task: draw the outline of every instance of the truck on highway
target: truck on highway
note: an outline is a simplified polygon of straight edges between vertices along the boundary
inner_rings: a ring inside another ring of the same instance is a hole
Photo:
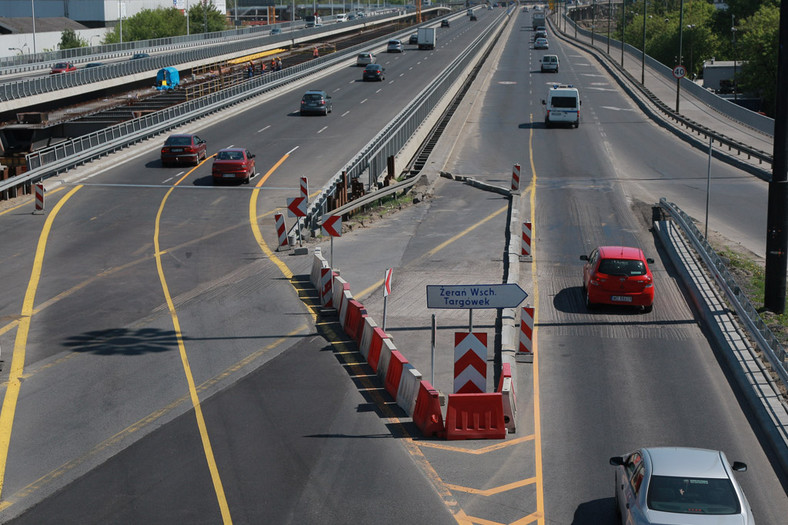
[[[432,27],[422,27],[418,29],[418,49],[434,49],[436,45],[436,28]]]
[[[545,20],[545,16],[544,12],[537,12],[535,11],[532,16],[532,27],[535,31],[537,27],[546,27]]]

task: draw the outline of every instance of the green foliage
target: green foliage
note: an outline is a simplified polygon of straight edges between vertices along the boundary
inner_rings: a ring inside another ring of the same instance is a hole
[[[737,83],[742,91],[758,94],[764,100],[764,111],[771,116],[775,114],[777,78],[778,48],[779,42],[779,7],[767,2],[750,17],[743,20],[738,32],[737,48],[739,59],[745,61],[738,75]]]
[[[190,30],[190,34],[198,33],[223,31],[229,28],[226,17],[223,13],[219,12],[213,4],[210,2],[207,6],[200,4],[191,6],[188,12],[189,16]]]
[[[158,8],[156,9],[144,9],[130,18],[124,19],[122,24],[123,32],[123,42],[152,39],[183,35],[187,33],[186,17],[176,8]],[[207,23],[207,32],[223,31],[228,28],[226,17],[212,3],[205,6],[200,3],[190,5],[188,13],[191,34],[204,32]],[[102,43],[106,44],[120,43],[120,23],[111,30],[107,32]]]
[[[65,29],[61,34],[61,40],[59,46],[60,49],[70,49],[74,48],[85,47],[88,45],[87,41],[80,38],[73,29]]]

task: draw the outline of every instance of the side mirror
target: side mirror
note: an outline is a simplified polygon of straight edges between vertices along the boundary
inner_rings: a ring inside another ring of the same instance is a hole
[[[255,154],[249,154],[248,157],[251,158],[255,158]]]
[[[747,470],[747,466],[745,463],[737,461],[733,461],[735,462],[732,465],[732,469],[735,471],[739,472],[743,472]]]
[[[654,259],[652,258],[648,258],[646,259],[647,263],[652,264],[654,264]]]
[[[589,259],[588,255],[581,255],[579,258],[579,259],[584,261],[588,261]]]
[[[624,464],[624,458],[621,456],[614,456],[616,457],[611,457],[609,461],[610,465],[617,466],[625,465]]]
[[[544,99],[541,101],[542,105],[546,105],[546,103]]]
[[[580,99],[579,104],[582,105],[582,100],[581,101]]]

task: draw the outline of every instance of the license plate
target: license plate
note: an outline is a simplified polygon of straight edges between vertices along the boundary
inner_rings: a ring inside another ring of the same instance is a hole
[[[630,296],[612,296],[611,299],[612,301],[623,302],[632,302],[632,297]]]
[[[235,176],[236,175],[232,174],[225,173],[224,175],[223,173],[223,178],[235,178]]]
[[[174,152],[181,152],[184,150],[181,148],[172,148],[171,151]]]
[[[565,114],[562,112],[558,111],[554,111],[551,113],[555,116],[562,116]]]

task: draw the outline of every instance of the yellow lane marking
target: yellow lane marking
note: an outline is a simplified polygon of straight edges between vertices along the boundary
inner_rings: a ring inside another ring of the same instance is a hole
[[[468,516],[466,522],[475,525],[504,525],[504,524],[497,522],[476,517]]]
[[[118,444],[135,433],[149,426],[190,399],[190,395],[184,395],[165,406],[151,413],[94,447],[84,455],[67,462],[36,480],[19,491],[6,501],[0,502],[0,510],[4,510],[12,504],[24,498],[93,458],[97,456],[103,451]],[[220,373],[203,382],[197,389],[198,393],[205,392],[223,380],[247,366],[267,353],[295,336],[306,332],[309,327],[303,324],[291,332],[233,364]]]
[[[484,496],[490,496],[495,495],[525,486],[531,485],[536,483],[536,478],[529,478],[489,489],[478,489],[451,484],[446,485],[452,490]]]
[[[507,205],[489,215],[478,222],[455,235],[437,246],[423,255],[411,262],[409,266],[416,264],[433,255],[484,224],[504,212],[508,210],[508,203]],[[381,279],[368,287],[355,296],[361,301],[378,288],[383,285],[384,279]]]
[[[532,514],[514,522],[510,525],[527,525],[536,521],[543,521],[543,515],[536,513]]]
[[[25,361],[26,347],[35,298],[42,271],[44,255],[49,234],[53,223],[58,213],[63,206],[82,186],[77,186],[64,196],[53,208],[47,217],[39,237],[30,278],[24,298],[15,341],[7,388],[0,413],[0,496],[4,485],[9,446],[17,403],[21,386],[20,378],[23,374]]]
[[[184,372],[204,451],[222,517],[223,523],[231,525],[232,521],[229,508],[213,452],[205,421],[185,347],[177,313],[165,278],[161,258],[162,254],[159,243],[160,221],[166,202],[176,186],[208,159],[204,161],[181,177],[167,192],[163,198],[156,216],[154,232],[154,250],[157,269],[163,292],[170,314],[178,346]]]
[[[532,337],[533,357],[533,399],[535,439],[535,472],[537,488],[536,492],[537,506],[536,516],[540,525],[544,525],[545,517],[542,468],[541,425],[540,405],[538,340],[539,306],[540,302],[537,275],[537,258],[535,250],[538,245],[536,241],[535,200],[537,176],[534,163],[533,136],[533,126],[530,126],[529,153],[532,176],[531,181],[527,190],[530,195],[531,251],[533,259],[531,266],[531,272],[532,288],[534,296],[534,324]],[[530,117],[531,125],[533,122],[533,113]]]
[[[536,438],[534,435],[530,435],[487,446],[479,449],[470,449],[429,441],[413,441],[417,445],[423,447],[438,449],[448,451],[474,455],[480,455],[485,454],[506,448],[514,446],[527,441],[532,441]]]
[[[268,247],[263,238],[259,226],[256,214],[258,197],[260,193],[260,187],[289,156],[289,153],[281,157],[256,184],[249,202],[249,222],[255,239],[263,252],[280,270],[287,279],[292,279],[293,274],[290,270],[279,258],[275,256],[273,251]]]

